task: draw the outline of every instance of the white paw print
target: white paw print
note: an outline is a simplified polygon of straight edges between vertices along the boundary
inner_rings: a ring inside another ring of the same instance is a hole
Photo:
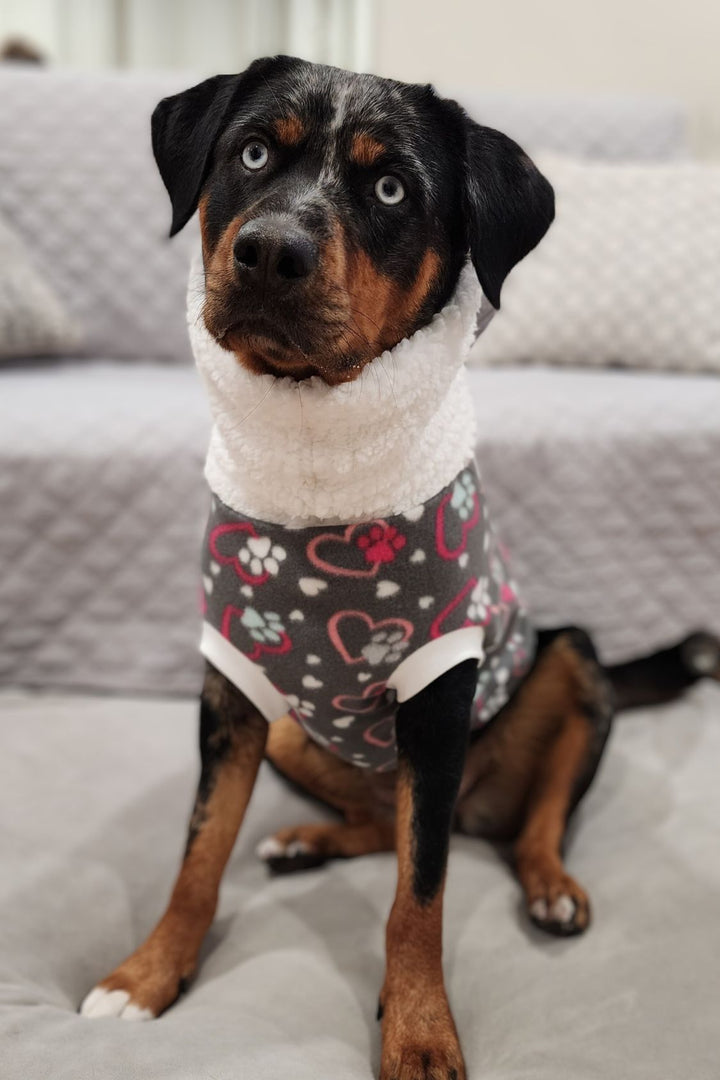
[[[375,632],[371,637],[370,643],[361,650],[364,657],[372,665],[383,663],[397,663],[401,658],[403,651],[407,649],[409,642],[403,639],[404,635],[402,631],[391,631],[381,630]]]
[[[467,617],[470,622],[483,624],[487,619],[491,602],[491,598],[488,588],[488,582],[486,578],[481,578],[475,586],[471,594],[470,601],[467,611]]]
[[[246,566],[253,575],[259,576],[265,573],[275,576],[279,573],[280,565],[286,558],[286,550],[278,544],[273,545],[270,537],[264,536],[262,537],[250,537],[245,544],[239,551],[238,556],[241,563]]]
[[[451,505],[457,512],[461,520],[465,521],[469,520],[473,513],[475,508],[475,501],[476,487],[472,475],[469,471],[465,471],[457,479],[454,484],[451,500]]]
[[[278,614],[271,612],[261,613],[251,607],[246,607],[240,619],[242,624],[248,631],[252,639],[262,643],[280,643],[285,629]]]
[[[312,719],[315,712],[315,705],[312,701],[306,700],[301,700],[297,695],[289,694],[286,699],[291,708],[295,710],[299,715],[306,719]]]

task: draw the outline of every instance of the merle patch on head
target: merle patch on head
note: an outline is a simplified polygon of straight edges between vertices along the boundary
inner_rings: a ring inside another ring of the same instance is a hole
[[[171,235],[181,229],[199,206],[206,278],[205,324],[212,335],[252,370],[302,378],[317,374],[330,384],[353,379],[367,362],[428,322],[450,297],[469,252],[487,298],[498,308],[502,284],[513,266],[538,243],[554,218],[553,190],[522,150],[508,137],[473,122],[457,103],[438,97],[431,86],[400,83],[281,56],[257,60],[240,75],[217,76],[159,103],[152,117],[153,150],[173,208]]]

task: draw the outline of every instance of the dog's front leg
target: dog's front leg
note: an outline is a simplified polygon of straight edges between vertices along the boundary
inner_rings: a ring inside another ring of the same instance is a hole
[[[380,1080],[465,1080],[465,1068],[456,1030],[447,998],[442,967],[442,904],[450,831],[467,749],[471,706],[477,679],[477,662],[471,659],[455,667],[398,708],[396,724],[398,749],[397,830],[398,881],[395,901],[387,924],[385,980],[379,1005],[383,1023],[383,1044]]]
[[[200,728],[201,773],[183,860],[166,912],[145,942],[86,997],[80,1011],[88,1017],[118,1016],[124,1019],[149,1019],[159,1014],[173,1002],[194,971],[200,946],[214,916],[221,877],[231,852],[251,794],[266,742],[267,724],[253,705],[208,663],[201,699]]]

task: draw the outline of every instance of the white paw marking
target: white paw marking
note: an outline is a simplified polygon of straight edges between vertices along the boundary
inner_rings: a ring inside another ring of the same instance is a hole
[[[327,582],[320,579],[303,577],[299,579],[299,586],[301,590],[306,596],[313,597],[318,595],[319,593],[327,588]]]
[[[213,576],[217,576],[221,571],[221,567],[216,561],[211,561],[209,565],[211,572]]]
[[[268,836],[259,842],[256,848],[256,855],[263,861],[267,861],[272,858],[283,856],[285,852],[284,846],[280,842],[275,836]]]
[[[331,721],[336,728],[343,729],[348,728],[355,720],[355,716],[347,715]]]
[[[371,673],[367,672],[359,673],[357,677],[359,682],[367,682],[371,677]]]
[[[569,923],[574,917],[576,908],[574,902],[571,897],[566,894],[562,894],[554,902],[550,910],[551,919],[561,923]]]
[[[537,899],[530,905],[529,912],[532,917],[540,921],[544,921],[547,919],[548,909],[546,900],[542,898]]]
[[[399,592],[400,586],[396,583],[388,580],[378,581],[376,588],[376,598],[384,598],[392,596]]]
[[[253,588],[248,585],[243,585],[240,589],[241,594],[248,598],[253,598]]]
[[[120,989],[109,991],[99,986],[90,991],[80,1006],[80,1014],[88,1018],[117,1018],[129,1021],[142,1021],[153,1019],[154,1015],[150,1009],[143,1008],[131,1002],[129,992]]]
[[[207,594],[211,594],[213,590],[214,584],[212,578],[208,575],[203,575],[202,579],[205,591]]]
[[[424,550],[420,549],[416,549],[410,557],[410,563],[421,563],[425,561],[426,557]]]
[[[311,853],[312,849],[307,842],[300,840],[294,840],[289,843],[285,849],[284,853],[288,858]]]
[[[469,552],[465,552],[460,555],[458,559],[458,563],[461,568],[465,568],[467,566],[469,559]]]
[[[271,539],[267,537],[252,537],[247,540],[247,546],[252,554],[260,559],[264,559],[269,554],[271,546]]]
[[[323,686],[323,682],[310,674],[305,674],[302,679],[302,685],[308,689],[318,689]]]
[[[434,602],[434,597],[430,596],[422,596],[418,601],[419,607],[424,610],[429,608]]]
[[[134,1022],[150,1020],[154,1018],[154,1015],[150,1009],[140,1007],[130,1002],[124,1009],[121,1015],[121,1019]]]
[[[403,514],[405,519],[411,522],[416,522],[422,517],[425,508],[423,504],[410,509]]]
[[[291,621],[295,621],[299,622],[304,621],[304,615],[301,610],[295,609],[290,613],[289,618]]]
[[[321,664],[321,658],[314,654],[308,654],[306,657],[306,663],[313,666]]]

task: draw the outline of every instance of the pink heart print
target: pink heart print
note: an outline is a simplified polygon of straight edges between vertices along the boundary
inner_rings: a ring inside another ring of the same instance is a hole
[[[351,655],[340,634],[340,624],[349,620],[360,620],[366,625],[369,635],[378,630],[387,628],[400,629],[403,634],[402,642],[408,642],[413,633],[414,627],[412,623],[407,620],[399,618],[387,618],[374,622],[368,614],[360,611],[347,610],[338,612],[331,616],[328,622],[328,631],[331,642],[347,664],[363,663],[367,659],[361,654],[357,656]]]
[[[361,695],[350,695],[344,694],[336,695],[332,700],[332,704],[335,708],[344,713],[362,714],[374,711],[380,698],[385,694],[386,684],[383,680],[367,686]]]
[[[251,538],[258,538],[258,534],[251,522],[244,522],[240,523],[224,523],[215,527],[210,534],[208,544],[212,557],[222,565],[231,565],[242,580],[251,585],[262,585],[272,576],[265,570],[259,575],[253,574],[247,571],[241,562],[238,554],[224,554],[217,545],[226,538],[245,535]]]
[[[364,731],[363,736],[364,740],[369,744],[383,748],[389,747],[394,743],[395,737],[395,717],[394,712],[389,715],[382,718],[370,726]]]
[[[381,565],[393,561],[399,551],[405,546],[406,538],[381,518],[370,522],[349,525],[342,534],[332,533],[322,533],[311,540],[307,547],[307,556],[312,565],[323,572],[336,576],[359,578],[370,578],[376,575]],[[359,565],[354,567],[341,566],[329,560],[329,548],[333,545],[353,548],[351,554],[359,559]],[[323,545],[325,557],[321,556],[317,548]]]
[[[473,512],[469,519],[461,524],[461,538],[460,543],[455,549],[449,549],[447,544],[445,514],[446,508],[452,499],[452,490],[444,496],[438,506],[436,514],[436,546],[438,553],[443,559],[450,560],[456,559],[466,550],[468,535],[480,520],[480,505],[477,492],[473,492]]]
[[[474,588],[477,583],[478,579],[474,577],[466,582],[462,589],[448,604],[438,615],[432,622],[430,630],[430,639],[440,638],[446,632],[442,628],[444,623],[467,598]],[[459,627],[455,627],[455,629],[473,625],[466,617]]]

